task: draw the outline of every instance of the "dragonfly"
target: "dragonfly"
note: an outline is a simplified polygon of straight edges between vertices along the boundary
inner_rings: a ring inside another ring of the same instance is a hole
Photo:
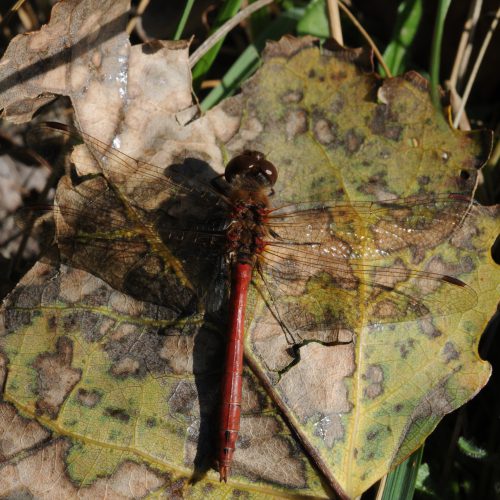
[[[220,481],[228,481],[237,444],[240,423],[247,297],[252,286],[264,301],[292,348],[310,340],[335,345],[342,330],[453,314],[473,308],[477,298],[473,289],[457,277],[450,274],[407,268],[399,256],[405,251],[417,256],[450,238],[463,223],[471,206],[470,198],[460,194],[438,194],[377,201],[311,201],[274,206],[272,202],[278,179],[278,169],[263,153],[250,149],[241,151],[226,164],[224,174],[212,176],[210,182],[200,182],[176,168],[163,168],[138,160],[83,132],[63,124],[48,122],[42,128],[75,138],[85,145],[83,157],[88,154],[97,168],[91,174],[74,172],[62,179],[51,211],[56,227],[55,241],[62,257],[72,265],[89,271],[118,289],[146,301],[168,306],[178,315],[198,311],[212,312],[222,310],[227,312],[227,347],[221,387],[217,458]],[[370,305],[360,304],[360,293]]]

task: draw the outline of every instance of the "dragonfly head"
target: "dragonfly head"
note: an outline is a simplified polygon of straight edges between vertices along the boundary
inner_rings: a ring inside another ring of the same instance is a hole
[[[244,182],[248,180],[253,184],[256,184],[261,187],[271,187],[275,184],[278,175],[276,167],[271,162],[267,160],[264,154],[258,151],[250,150],[246,150],[240,154],[231,159],[226,166],[224,175],[227,182],[231,184],[236,181]]]

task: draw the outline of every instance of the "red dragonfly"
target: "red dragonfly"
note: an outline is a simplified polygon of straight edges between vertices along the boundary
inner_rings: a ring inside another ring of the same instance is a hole
[[[416,320],[421,317],[446,315],[472,308],[476,302],[475,292],[458,278],[437,272],[433,267],[420,271],[409,269],[397,256],[406,250],[421,257],[425,251],[450,238],[464,220],[470,207],[470,200],[462,195],[444,194],[370,202],[327,201],[292,204],[272,208],[270,201],[278,175],[276,167],[260,152],[247,150],[230,160],[223,175],[216,177],[210,184],[196,183],[184,174],[161,168],[135,159],[88,135],[61,124],[47,123],[45,128],[81,138],[99,167],[93,174],[73,175],[62,180],[53,209],[56,220],[57,244],[62,256],[72,264],[102,278],[114,287],[144,300],[171,307],[178,315],[195,310],[211,311],[220,309],[225,290],[229,288],[228,337],[222,388],[217,459],[221,481],[228,481],[239,430],[242,389],[243,345],[247,294],[251,283],[256,287],[293,347],[306,340],[336,344],[341,330],[358,328],[362,325]],[[361,287],[372,306],[357,303]],[[392,264],[372,265],[372,260],[393,258]],[[207,278],[216,267],[215,279]]]

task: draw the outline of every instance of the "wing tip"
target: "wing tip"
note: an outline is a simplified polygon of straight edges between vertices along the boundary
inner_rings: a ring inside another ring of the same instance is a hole
[[[457,278],[447,275],[443,275],[441,278],[442,281],[452,284],[462,287],[467,287],[466,283]]]

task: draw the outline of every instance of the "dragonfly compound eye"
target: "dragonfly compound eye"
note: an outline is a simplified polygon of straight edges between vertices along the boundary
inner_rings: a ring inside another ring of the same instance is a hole
[[[230,183],[237,178],[250,178],[255,180],[264,185],[273,186],[277,179],[277,169],[270,161],[266,160],[265,155],[258,151],[246,150],[241,154],[236,156],[227,163],[225,170],[225,179]]]

